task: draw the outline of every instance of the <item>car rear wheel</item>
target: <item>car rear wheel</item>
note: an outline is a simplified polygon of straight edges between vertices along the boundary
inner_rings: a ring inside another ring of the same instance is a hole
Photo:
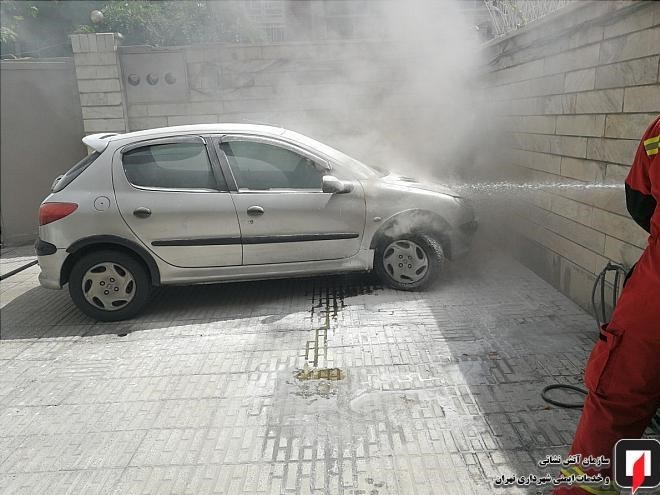
[[[148,301],[151,289],[151,283],[146,269],[137,259],[123,252],[103,250],[89,254],[77,261],[72,270],[69,279],[69,290],[72,300],[82,312],[95,319],[103,321],[117,321],[130,318],[137,314]]]
[[[376,250],[374,262],[375,270],[384,283],[393,288],[400,290],[421,290],[426,288],[436,281],[442,269],[445,257],[440,243],[430,236],[418,234],[408,234],[395,239],[384,239]]]

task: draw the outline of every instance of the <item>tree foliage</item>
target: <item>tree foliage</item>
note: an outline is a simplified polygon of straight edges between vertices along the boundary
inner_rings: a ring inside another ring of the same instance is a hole
[[[215,18],[208,2],[202,1],[160,1],[156,2],[140,0],[127,2],[116,1],[107,3],[100,11],[105,15],[102,23],[96,25],[88,24],[86,28],[104,32],[119,32],[123,34],[127,44],[177,45],[208,41],[214,41],[222,39],[222,26]]]
[[[2,0],[2,37],[0,41],[3,55],[13,54],[19,56],[55,56],[70,55],[70,45],[68,35],[75,32],[121,32],[127,44],[147,44],[159,46],[183,45],[204,42],[248,42],[261,40],[263,35],[246,14],[244,6],[240,0],[157,0],[103,1],[99,0],[75,1],[24,1]],[[94,9],[103,12],[103,22],[93,25],[89,15]]]
[[[26,17],[31,18],[37,17],[39,10],[36,5],[28,2],[21,2],[13,0],[7,0],[0,3],[0,41],[2,44],[13,43],[17,40],[19,27]]]
[[[168,0],[154,1],[135,0],[131,1],[109,1],[101,10],[105,16],[103,22],[97,25],[89,24],[83,28],[87,30],[120,32],[124,35],[127,44],[148,44],[160,46],[182,45],[194,43],[221,41],[254,41],[258,34],[245,14],[240,2],[236,1]]]
[[[67,37],[80,24],[89,22],[89,14],[91,10],[103,7],[106,2],[95,0],[62,1],[58,0],[37,0],[33,1],[1,0],[0,5],[0,20],[2,35],[0,39],[0,46],[3,56],[61,56],[70,55],[70,43]]]

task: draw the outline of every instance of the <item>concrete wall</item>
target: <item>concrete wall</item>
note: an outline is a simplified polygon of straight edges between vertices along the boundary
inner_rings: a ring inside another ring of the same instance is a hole
[[[73,61],[69,59],[42,59],[31,61],[4,61],[0,62],[1,114],[1,196],[2,244],[13,245],[32,241],[36,238],[38,227],[38,206],[48,193],[55,177],[65,172],[85,155],[81,139],[83,132]]]
[[[580,184],[623,183],[644,130],[660,110],[659,60],[660,50],[660,2],[579,2],[486,47],[487,72],[484,76],[488,96],[494,101],[510,132],[505,160],[520,168],[527,180]],[[595,276],[609,259],[632,266],[645,246],[648,235],[628,217],[623,189],[592,190],[579,188],[538,191],[529,204],[520,210],[515,226],[519,235],[518,254],[541,274],[584,307],[590,307],[590,291]]]
[[[132,74],[141,79],[139,85],[134,87],[125,83],[128,105],[128,125],[131,130],[193,123],[234,122],[241,121],[274,123],[296,129],[309,130],[319,122],[336,116],[337,100],[354,101],[358,105],[370,106],[384,80],[374,80],[379,72],[370,68],[369,63],[373,53],[392,53],[387,43],[352,42],[321,41],[317,42],[295,42],[265,45],[201,45],[160,50],[147,47],[121,47],[120,55],[125,81]],[[168,72],[175,76],[180,91],[176,92],[163,81]],[[145,81],[151,70],[161,78],[152,88]],[[145,61],[158,59],[156,67],[145,68]],[[356,73],[354,68],[359,65],[365,67],[363,73]],[[358,63],[361,56],[365,62]]]

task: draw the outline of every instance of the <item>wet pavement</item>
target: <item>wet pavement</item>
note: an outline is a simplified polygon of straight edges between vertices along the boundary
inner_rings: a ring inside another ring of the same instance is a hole
[[[547,493],[543,490],[516,487],[495,489],[492,483],[502,475],[545,474],[535,463],[549,454],[565,454],[580,412],[547,406],[540,397],[541,387],[558,382],[577,384],[596,335],[594,320],[564,296],[514,260],[491,252],[487,260],[468,259],[454,264],[432,291],[407,293],[384,289],[372,276],[364,275],[157,289],[152,303],[138,319],[121,323],[97,323],[79,314],[65,291],[42,290],[37,283],[38,267],[29,268],[1,282],[0,401],[0,493],[141,494],[438,494]]]

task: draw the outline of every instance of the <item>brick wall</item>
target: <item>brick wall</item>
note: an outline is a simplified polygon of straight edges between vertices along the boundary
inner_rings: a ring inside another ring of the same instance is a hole
[[[124,132],[128,130],[125,114],[125,104],[123,96],[119,62],[117,52],[120,39],[116,33],[95,33],[70,35],[72,45],[85,134],[101,132]]]
[[[559,182],[567,184],[623,184],[640,138],[650,122],[660,111],[659,59],[660,51],[660,2],[579,2],[486,47],[487,70],[484,76],[486,91],[510,132],[505,161],[514,164],[526,179],[535,182]],[[517,254],[538,272],[585,308],[590,306],[590,292],[595,276],[609,259],[632,266],[646,244],[646,233],[631,220],[626,211],[623,187],[611,189],[548,189],[534,193],[530,203],[520,209],[514,225],[518,235]]]

